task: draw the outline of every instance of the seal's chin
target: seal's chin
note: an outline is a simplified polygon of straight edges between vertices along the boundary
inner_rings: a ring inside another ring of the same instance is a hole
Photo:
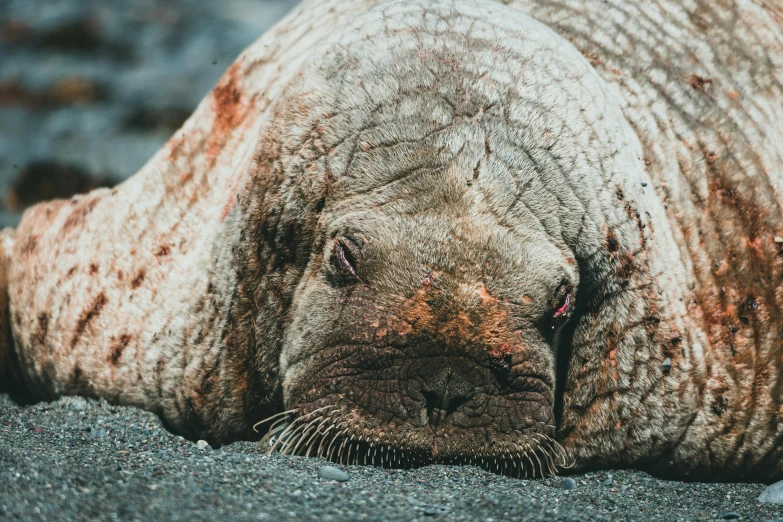
[[[526,478],[554,475],[559,468],[567,467],[567,458],[564,450],[548,433],[532,429],[507,433],[496,432],[491,426],[480,429],[468,429],[451,426],[439,427],[417,427],[406,424],[389,423],[384,426],[375,418],[362,417],[345,405],[331,404],[306,412],[291,410],[269,419],[272,425],[261,443],[263,449],[271,453],[317,457],[348,465],[369,465],[405,469],[431,464],[474,465],[499,474]]]

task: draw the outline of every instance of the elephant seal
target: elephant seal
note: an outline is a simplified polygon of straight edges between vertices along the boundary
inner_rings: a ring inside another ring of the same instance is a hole
[[[401,1],[307,1],[242,54],[188,121],[140,172],[117,188],[35,206],[16,229],[3,231],[5,369],[42,400],[77,393],[156,411],[172,430],[218,444],[260,436],[265,430],[277,451],[394,466],[467,461],[512,475],[541,474],[568,463],[576,469],[631,466],[678,478],[771,480],[783,477],[781,305],[783,145],[783,13],[779,7],[744,0],[642,1],[617,0]]]

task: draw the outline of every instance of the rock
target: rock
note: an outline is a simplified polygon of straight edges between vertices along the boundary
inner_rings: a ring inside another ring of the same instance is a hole
[[[561,489],[566,490],[571,490],[575,488],[576,484],[575,480],[569,477],[567,477],[562,480],[561,487]]]
[[[107,435],[107,431],[105,428],[101,428],[95,429],[97,428],[90,427],[90,434],[96,437],[104,437]]]
[[[671,358],[667,357],[661,364],[661,368],[665,371],[669,371],[672,367],[672,363]]]
[[[610,486],[613,484],[613,480],[611,476],[609,477],[600,484],[603,486]]]
[[[738,513],[734,512],[728,512],[720,516],[720,519],[727,520],[739,519],[742,516]]]
[[[423,510],[424,515],[429,516],[434,516],[438,514],[438,510],[434,507],[428,507]]]
[[[643,187],[647,187],[648,183],[646,182],[641,182],[641,186]]]
[[[76,411],[84,411],[87,406],[87,401],[83,397],[73,396],[68,396],[70,397],[65,397],[60,400],[64,407],[71,410]]]
[[[210,450],[212,449],[210,445],[204,440],[198,440],[197,443],[197,448],[200,450],[206,450],[204,449]]]
[[[318,471],[318,475],[321,479],[326,480],[330,480],[340,482],[345,482],[349,480],[349,475],[336,467],[326,465],[328,466],[322,466]]]
[[[762,493],[758,498],[758,501],[766,503],[783,504],[783,481],[779,481],[775,483],[768,486]]]

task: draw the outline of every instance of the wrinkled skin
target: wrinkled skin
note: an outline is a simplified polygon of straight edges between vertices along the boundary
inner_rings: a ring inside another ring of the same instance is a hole
[[[274,414],[289,412],[259,426],[261,434],[272,425],[276,450],[387,465],[470,461],[509,474],[543,473],[566,463],[578,468],[633,466],[676,478],[771,479],[781,478],[781,306],[780,256],[783,94],[776,73],[783,61],[781,13],[774,8],[725,1],[686,8],[664,2],[445,2],[306,2],[242,55],[183,128],[138,174],[118,188],[39,205],[26,213],[18,229],[3,232],[9,339],[1,349],[3,381],[17,380],[41,399],[80,393],[157,411],[173,430],[219,443],[258,436],[252,426]]]

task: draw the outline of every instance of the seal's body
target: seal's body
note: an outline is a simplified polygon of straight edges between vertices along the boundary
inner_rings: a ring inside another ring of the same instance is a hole
[[[561,1],[345,1],[305,2],[242,55],[178,133],[138,174],[117,188],[33,207],[16,230],[3,232],[9,342],[0,351],[9,371],[42,399],[79,393],[154,410],[176,431],[220,443],[254,437],[253,424],[286,409],[296,418],[276,443],[287,451],[395,465],[422,462],[477,462],[504,472],[544,471],[561,444],[577,468],[634,466],[675,477],[773,479],[783,476],[782,248],[783,130],[783,11],[748,1]]]

